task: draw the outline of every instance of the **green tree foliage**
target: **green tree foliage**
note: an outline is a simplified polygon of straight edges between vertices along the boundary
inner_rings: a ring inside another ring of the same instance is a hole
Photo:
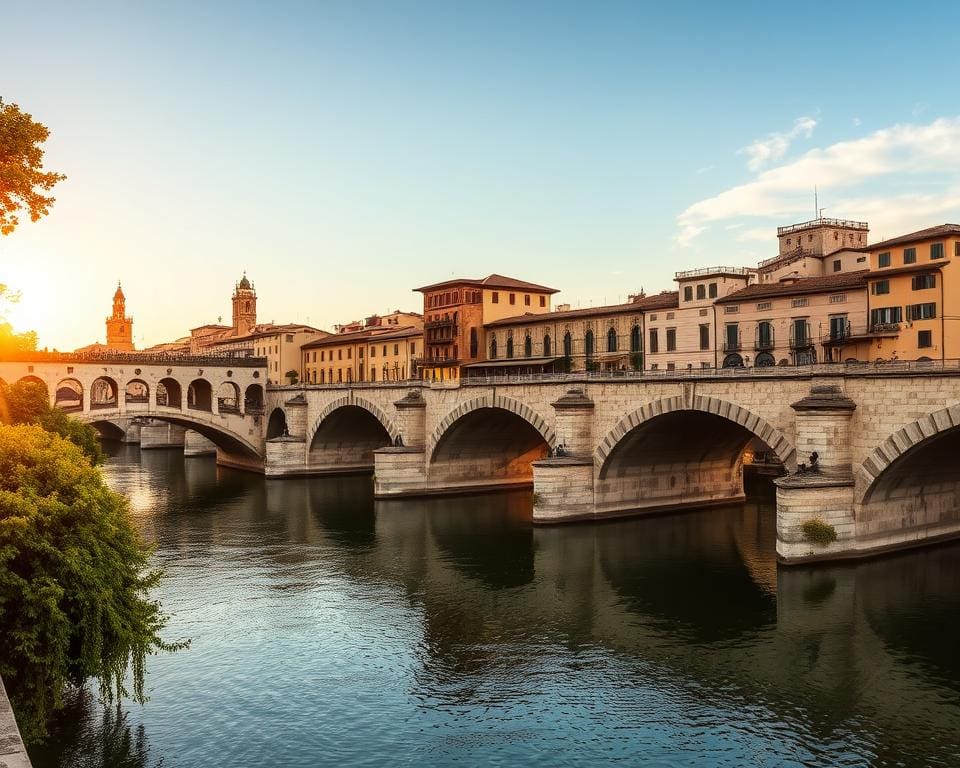
[[[5,235],[11,234],[19,223],[18,211],[26,210],[34,222],[48,213],[55,200],[49,193],[57,182],[66,178],[62,174],[43,170],[43,150],[41,146],[49,136],[49,130],[14,104],[4,104],[0,98],[0,234]]]
[[[50,405],[48,392],[45,385],[37,381],[21,380],[11,385],[0,383],[0,423],[16,425],[23,424],[37,424],[45,429],[69,440],[79,447],[94,465],[102,461],[102,452],[96,430],[91,426],[70,417],[60,409]]]
[[[161,573],[148,567],[148,549],[132,524],[125,498],[107,488],[101,475],[78,446],[35,425],[1,425],[0,430],[0,668],[26,741],[42,739],[50,714],[63,704],[65,688],[82,686],[91,677],[98,682],[101,696],[108,702],[125,695],[144,702],[145,659],[148,654],[181,646],[165,644],[159,634],[166,621],[157,602],[148,598]],[[132,670],[132,692],[124,687],[127,670]]]
[[[296,385],[299,380],[299,374],[297,370],[293,369],[287,371],[285,375],[291,385]]]

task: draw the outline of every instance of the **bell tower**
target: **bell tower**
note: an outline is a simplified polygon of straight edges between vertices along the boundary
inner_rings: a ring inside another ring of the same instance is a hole
[[[256,325],[256,305],[257,297],[253,285],[244,273],[242,279],[236,284],[234,293],[232,297],[232,320],[234,336],[242,336],[251,332]]]
[[[106,346],[111,349],[123,351],[133,351],[132,331],[133,319],[125,315],[125,297],[119,282],[113,298],[113,314],[106,319]]]

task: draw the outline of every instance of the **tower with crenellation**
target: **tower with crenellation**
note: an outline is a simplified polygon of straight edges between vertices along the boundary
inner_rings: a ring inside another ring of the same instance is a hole
[[[125,315],[125,297],[119,282],[113,298],[113,314],[106,319],[106,346],[111,349],[123,351],[134,351],[132,336],[133,319]]]

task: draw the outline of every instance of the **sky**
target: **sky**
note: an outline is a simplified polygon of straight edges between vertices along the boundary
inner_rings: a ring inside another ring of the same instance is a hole
[[[13,322],[38,331],[41,345],[64,350],[101,340],[116,281],[122,281],[138,347],[185,336],[189,328],[230,317],[230,292],[245,271],[258,289],[259,321],[306,322],[322,328],[392,309],[422,309],[415,287],[450,278],[506,274],[560,289],[554,301],[589,307],[672,288],[676,270],[713,265],[751,265],[776,253],[776,227],[815,217],[814,186],[824,216],[869,221],[872,241],[943,222],[960,222],[960,91],[952,31],[960,20],[959,4],[539,2],[167,2],[159,3],[17,3],[4,8],[0,66],[0,95],[51,128],[44,164],[67,175],[50,215],[0,239],[0,281],[22,291]]]

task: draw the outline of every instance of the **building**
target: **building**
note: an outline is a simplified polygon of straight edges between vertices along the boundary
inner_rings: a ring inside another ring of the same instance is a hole
[[[231,298],[232,306],[232,326],[233,336],[240,337],[251,333],[256,326],[257,310],[257,295],[254,287],[244,272],[240,281],[235,285],[235,289]]]
[[[134,347],[132,335],[133,319],[127,316],[125,310],[125,297],[119,282],[113,297],[113,311],[111,316],[106,319],[106,347],[111,350],[124,351],[133,351]]]
[[[304,324],[274,324],[270,323],[256,326],[245,335],[225,338],[202,347],[203,354],[237,357],[262,357],[267,359],[267,384],[279,385],[292,383],[294,379],[298,381],[305,377],[301,364],[300,350],[303,345],[330,335],[325,331]]]
[[[331,334],[317,340],[303,344],[301,348],[301,365],[304,383],[321,384],[356,382],[399,381],[418,378],[417,364],[423,349],[423,328],[415,325],[397,326],[387,324],[371,326],[358,331]]]
[[[798,277],[815,277],[840,272],[856,271],[867,268],[864,250],[869,234],[869,224],[865,222],[818,217],[812,220],[778,228],[778,255],[761,262],[758,267],[758,282],[776,282],[786,274],[796,273]]]
[[[384,315],[371,315],[362,321],[352,321],[348,323],[335,325],[334,333],[352,333],[374,327],[393,327],[397,328],[406,326],[423,327],[423,316],[419,313],[396,310]]]
[[[862,270],[799,279],[788,274],[775,283],[755,283],[716,300],[719,342],[717,346],[719,366],[728,367],[813,364],[819,362],[841,362],[856,353],[847,345],[849,328],[867,316],[867,270]]]
[[[480,279],[455,279],[415,289],[424,296],[424,354],[419,366],[425,379],[438,381],[455,380],[460,377],[462,365],[486,359],[487,341],[484,328],[487,323],[521,313],[544,314],[551,311],[551,295],[558,293],[555,289],[496,274]]]
[[[860,322],[851,322],[845,340],[845,354],[862,361],[921,360],[939,360],[960,358],[960,278],[951,276],[957,268],[951,265],[960,259],[960,224],[943,224],[872,244],[868,247],[869,261],[867,308]]]
[[[677,307],[677,292],[665,292],[649,297],[641,294],[622,304],[576,309],[570,309],[568,305],[559,305],[555,311],[541,314],[532,313],[496,320],[486,324],[487,360],[463,364],[464,376],[476,376],[594,370],[641,370],[644,364],[644,315],[647,311]]]

